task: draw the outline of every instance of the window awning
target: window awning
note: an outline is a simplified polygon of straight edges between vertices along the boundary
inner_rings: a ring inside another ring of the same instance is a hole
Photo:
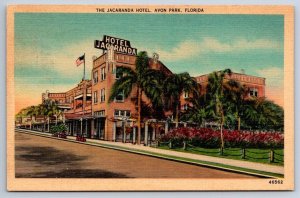
[[[83,94],[81,94],[74,97],[75,101],[76,99],[80,99],[83,98]]]

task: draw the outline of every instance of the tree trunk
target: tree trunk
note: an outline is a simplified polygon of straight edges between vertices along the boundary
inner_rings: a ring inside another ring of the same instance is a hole
[[[30,126],[30,130],[32,130],[33,117],[32,115],[31,117]]]
[[[179,113],[180,103],[176,106],[175,119],[175,128],[178,128],[179,122]]]
[[[138,115],[137,126],[138,130],[137,137],[137,144],[140,144],[141,142],[141,97],[142,93],[140,88],[138,88],[138,99],[137,97],[138,101]]]
[[[46,132],[46,119],[44,115],[43,129],[43,132]]]
[[[241,119],[239,115],[238,118],[238,130],[240,130]]]
[[[220,126],[221,140],[221,149],[225,148],[224,147],[224,140],[223,131],[224,117],[223,113],[222,111],[221,120]]]

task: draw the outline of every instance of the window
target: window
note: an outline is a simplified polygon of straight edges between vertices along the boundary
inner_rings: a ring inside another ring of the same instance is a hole
[[[102,117],[105,116],[105,110],[99,110],[101,111],[96,111],[94,112],[94,116],[98,117]]]
[[[93,74],[93,79],[95,85],[98,81],[98,71],[95,71]]]
[[[258,97],[258,90],[255,88],[250,88],[250,96],[257,97]]]
[[[114,115],[114,117],[130,117],[131,113],[129,110],[115,110]]]
[[[105,67],[103,67],[100,69],[101,73],[101,81],[105,80],[106,78]]]
[[[114,64],[113,63],[111,67],[112,73],[113,74],[115,74],[116,70],[116,68]]]
[[[124,92],[123,91],[119,93],[115,98],[115,102],[124,102]]]
[[[100,92],[100,102],[105,102],[105,89],[101,89]]]
[[[116,67],[116,79],[118,79],[122,77],[123,75],[123,73],[121,72],[119,67]]]
[[[94,103],[97,103],[98,101],[98,95],[96,90],[94,93]]]
[[[188,110],[188,104],[184,104],[182,107],[183,110]]]
[[[73,101],[72,97],[68,97],[67,102],[68,103],[72,103]]]
[[[189,93],[185,91],[183,93],[183,97],[185,98],[189,98]]]

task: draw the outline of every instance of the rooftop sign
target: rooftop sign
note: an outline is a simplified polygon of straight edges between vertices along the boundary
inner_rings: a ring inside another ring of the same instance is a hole
[[[137,50],[136,48],[132,48],[130,44],[130,41],[118,38],[105,35],[104,34],[102,42],[101,40],[95,40],[94,45],[94,47],[100,49],[104,50],[108,50],[109,47],[112,46],[114,51],[117,51],[115,52],[131,55],[137,55]]]

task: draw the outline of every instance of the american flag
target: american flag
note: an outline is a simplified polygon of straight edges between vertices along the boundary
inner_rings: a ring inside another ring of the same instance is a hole
[[[76,61],[76,65],[78,66],[84,62],[85,60],[85,55],[83,55],[79,57]]]

